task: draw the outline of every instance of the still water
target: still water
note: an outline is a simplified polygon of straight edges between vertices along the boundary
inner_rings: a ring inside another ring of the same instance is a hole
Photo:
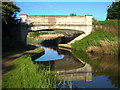
[[[53,47],[45,48],[44,46],[45,52],[45,54],[34,61],[38,62],[36,61],[48,62],[52,63],[52,70],[57,72],[57,73],[59,76],[59,80],[63,82],[58,85],[58,88],[93,88],[118,88],[120,87],[118,82],[119,80],[119,70],[118,68],[119,64],[117,56],[105,55],[96,55],[90,54],[80,51],[71,51],[71,52],[60,49],[56,48],[58,47]]]
[[[45,52],[45,54],[39,58],[34,61],[50,61],[64,58],[64,55],[63,54],[59,55],[61,54],[58,54],[58,52],[52,49],[48,48],[44,48]]]

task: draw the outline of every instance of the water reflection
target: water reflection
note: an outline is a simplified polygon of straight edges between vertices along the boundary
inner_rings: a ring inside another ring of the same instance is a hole
[[[112,84],[108,78],[106,76],[102,75],[100,76],[94,76],[92,80],[92,82],[79,82],[81,81],[77,82],[66,82],[59,85],[58,88],[71,88],[69,87],[76,88],[118,88],[116,86],[112,85]]]
[[[64,58],[59,59],[50,61],[36,61],[37,63],[41,63],[53,66],[51,68],[52,71],[56,71],[59,76],[59,80],[63,82],[62,83],[58,85],[58,88],[66,88],[70,87],[77,88],[118,88],[120,87],[119,82],[119,76],[120,78],[119,71],[119,66],[118,57],[116,56],[106,55],[102,55],[92,54],[80,51],[73,51],[71,52],[59,49],[55,47],[50,47],[52,52],[48,54],[51,55],[57,53],[57,55],[64,55]],[[47,58],[49,57],[48,55]],[[55,53],[52,53],[53,52]]]
[[[87,53],[78,51],[72,51],[73,55],[77,58],[79,58],[83,61],[91,65],[92,66],[93,76],[93,82],[92,82],[88,84],[89,83],[84,83],[84,86],[89,88],[93,87],[91,88],[113,88],[117,87],[120,88],[119,81],[119,76],[120,78],[119,71],[120,73],[119,67],[118,56],[110,55],[100,55]],[[80,84],[82,85],[81,82]]]
[[[64,58],[64,55],[62,54],[58,54],[58,52],[52,49],[48,48],[44,48],[45,52],[45,54],[34,61],[50,61]]]
[[[35,60],[35,62],[44,64],[53,66],[51,68],[52,71],[56,71],[59,76],[59,80],[65,82],[74,82],[83,81],[88,82],[92,81],[92,69],[90,65],[86,63],[79,59],[79,60],[72,55],[73,54],[68,51],[59,49],[54,47],[54,51],[52,47],[49,47],[49,49],[47,48],[45,48],[46,53],[41,57]],[[59,57],[59,55],[64,55],[64,58],[60,59]],[[57,58],[55,57],[58,56]],[[53,59],[50,58],[52,57]],[[57,56],[56,54],[57,52]],[[59,59],[57,59],[58,57]],[[56,58],[53,58],[54,57]]]

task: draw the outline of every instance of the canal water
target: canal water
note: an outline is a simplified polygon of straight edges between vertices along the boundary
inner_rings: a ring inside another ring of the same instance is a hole
[[[43,47],[45,50],[45,54],[42,56],[36,59],[35,61],[38,62],[42,61],[43,62],[48,62],[52,63],[52,70],[57,72],[57,73],[59,76],[60,81],[62,81],[58,86],[58,88],[118,88],[120,87],[119,84],[119,65],[118,58],[117,56],[105,55],[99,55],[89,54],[85,52],[79,51],[71,51],[71,52],[60,49],[58,47],[52,46],[54,47]]]

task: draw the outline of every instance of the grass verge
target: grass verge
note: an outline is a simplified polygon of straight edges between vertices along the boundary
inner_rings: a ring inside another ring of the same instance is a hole
[[[118,49],[118,37],[113,35],[113,34],[108,32],[104,32],[103,29],[97,28],[96,29],[96,30],[89,35],[84,38],[81,40],[79,40],[72,44],[72,47],[77,50],[90,51],[98,53],[105,53],[108,54],[106,53],[112,54],[110,53],[114,54],[117,53]],[[90,47],[93,46],[95,47]]]
[[[10,68],[10,72],[9,70],[8,72],[4,74],[3,83],[3,88],[56,88],[57,86],[57,82],[56,78],[57,80],[56,74],[50,71],[50,66],[46,66],[42,64],[34,64],[31,58],[31,55],[25,55],[21,57],[14,60]],[[41,49],[37,50],[37,49],[33,51],[34,53],[39,51],[43,49]]]

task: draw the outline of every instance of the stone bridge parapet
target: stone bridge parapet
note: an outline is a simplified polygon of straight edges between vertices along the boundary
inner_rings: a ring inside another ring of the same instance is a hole
[[[67,27],[66,26],[85,26],[92,25],[92,15],[78,16],[67,16],[53,15],[33,15],[21,14],[20,17],[22,22],[25,22],[29,25],[31,25],[30,29],[33,30],[48,29],[52,29],[56,28],[61,29],[61,26],[66,29],[74,29],[70,27],[65,28]],[[75,27],[73,28],[77,29]]]
[[[27,30],[38,31],[38,30],[51,29],[58,29],[65,30],[63,29],[67,30],[66,29],[70,31],[74,30],[81,31],[82,31],[86,34],[81,35],[77,38],[70,43],[72,43],[77,40],[84,38],[86,36],[91,33],[92,29],[92,15],[78,16],[72,16],[56,15],[32,15],[22,14],[20,15],[21,21],[21,22],[26,23],[29,27],[28,26]]]

